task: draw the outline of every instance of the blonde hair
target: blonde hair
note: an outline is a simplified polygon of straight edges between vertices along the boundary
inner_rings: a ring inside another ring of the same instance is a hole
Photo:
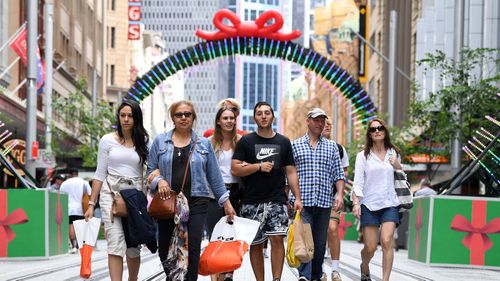
[[[236,107],[238,111],[242,111],[240,110],[241,108],[239,103],[236,99],[232,98],[227,98],[218,102],[217,107],[218,108],[222,108],[226,107],[225,104],[226,101],[231,103],[232,104]]]

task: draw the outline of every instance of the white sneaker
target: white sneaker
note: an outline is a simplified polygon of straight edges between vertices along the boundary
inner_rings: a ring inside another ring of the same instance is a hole
[[[339,272],[337,271],[333,271],[331,275],[331,280],[334,281],[342,281],[342,279]]]
[[[76,254],[77,253],[77,249],[75,248],[71,248],[69,251],[70,254]]]

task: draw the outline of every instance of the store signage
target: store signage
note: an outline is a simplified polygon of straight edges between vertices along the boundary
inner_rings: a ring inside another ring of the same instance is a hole
[[[12,156],[19,163],[23,166],[26,164],[26,145],[24,140],[17,139],[13,139],[4,143],[4,147],[8,147],[17,141],[17,145],[13,147],[9,154],[6,156],[8,160],[12,163]],[[14,176],[13,175],[8,169],[4,168],[3,172],[10,176]],[[24,176],[24,173],[22,169],[18,168],[17,171],[19,175]],[[14,163],[13,166],[15,167]]]
[[[128,3],[128,39],[131,40],[140,40],[140,31],[141,9],[141,0],[129,0]]]
[[[367,69],[366,71],[367,63],[367,46],[361,39],[360,41],[358,53],[358,75],[359,79],[362,83],[366,82],[367,78]],[[367,41],[367,9],[365,5],[361,5],[359,8],[359,34]]]

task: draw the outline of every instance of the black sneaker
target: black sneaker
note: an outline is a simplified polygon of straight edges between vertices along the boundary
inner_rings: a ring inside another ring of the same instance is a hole
[[[226,273],[224,279],[224,281],[233,281],[233,274],[231,273]]]

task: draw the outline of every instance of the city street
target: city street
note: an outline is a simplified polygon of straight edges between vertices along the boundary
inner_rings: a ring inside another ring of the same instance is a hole
[[[79,274],[80,256],[68,254],[43,260],[20,260],[0,261],[0,280],[8,281],[19,280],[49,280],[53,281],[64,280],[81,280]],[[498,275],[500,271],[481,269],[428,266],[423,264],[407,260],[407,250],[401,250],[395,253],[394,266],[390,280],[437,280],[441,281],[474,280],[488,281],[493,280],[498,280]],[[342,241],[341,272],[344,281],[359,280],[359,265],[360,261],[359,252],[363,245],[352,241]],[[147,249],[142,252],[142,260],[139,280],[164,280],[164,275],[161,270],[157,254],[151,254]],[[106,246],[105,241],[99,240],[97,248],[92,255],[92,277],[88,280],[109,280],[107,269]],[[247,253],[241,268],[235,272],[234,281],[251,281],[255,280]],[[372,280],[381,280],[382,271],[381,264],[381,251],[379,247],[371,264]],[[285,262],[282,278],[283,281],[298,280],[298,274],[296,270],[288,267]],[[271,280],[270,271],[270,259],[266,257],[266,280]],[[200,276],[199,281],[209,281],[210,277]],[[328,258],[325,263],[327,267],[330,261]],[[125,281],[127,273],[125,273]]]

